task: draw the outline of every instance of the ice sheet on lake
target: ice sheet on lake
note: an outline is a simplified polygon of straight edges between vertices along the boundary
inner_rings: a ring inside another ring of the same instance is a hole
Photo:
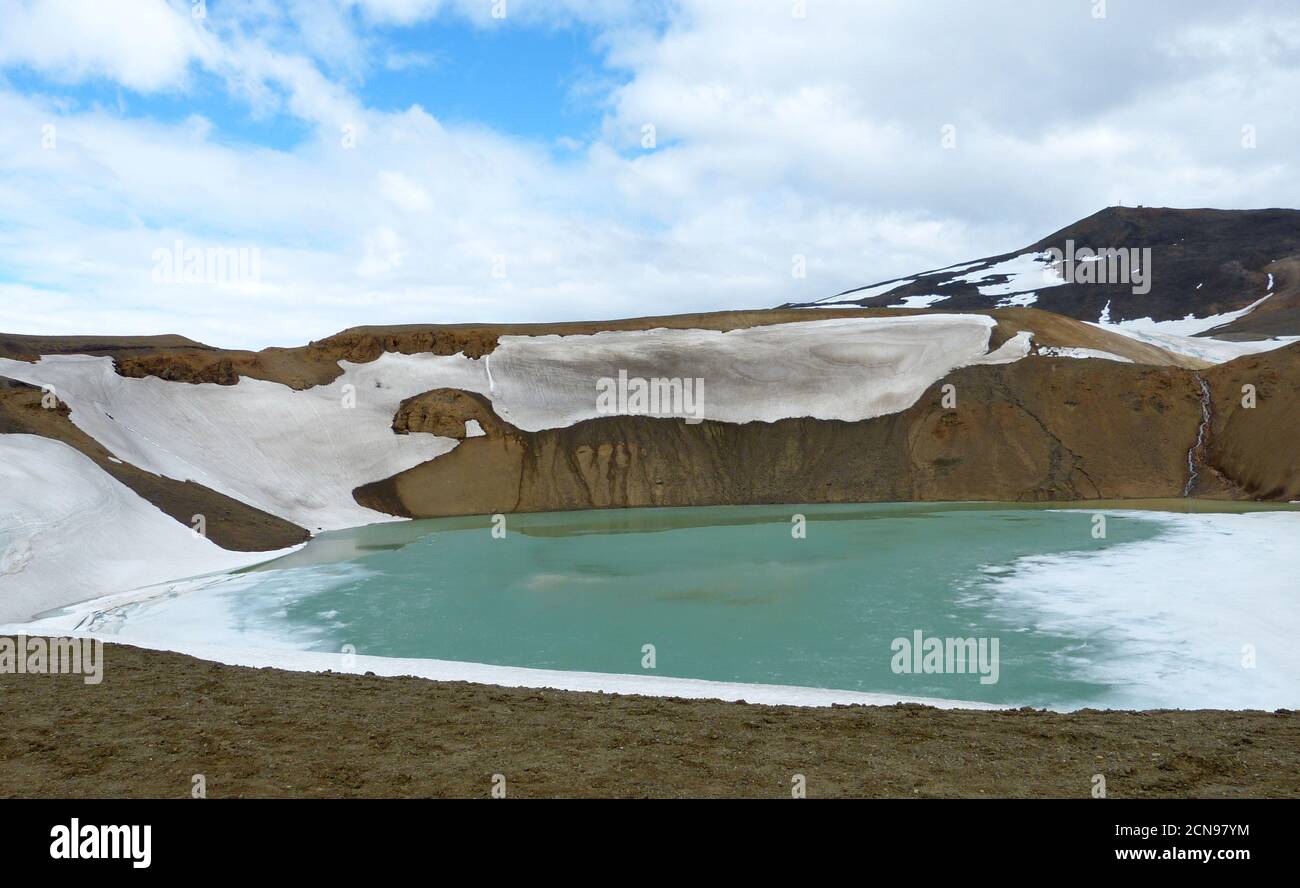
[[[1089,551],[1021,558],[1010,571],[987,579],[977,594],[985,603],[1035,630],[1095,641],[1070,664],[1080,678],[1113,686],[1107,705],[1116,708],[1182,708],[1271,709],[1300,707],[1300,644],[1300,513],[1196,514],[1125,512],[1126,516],[1161,522],[1166,528],[1154,539]]]

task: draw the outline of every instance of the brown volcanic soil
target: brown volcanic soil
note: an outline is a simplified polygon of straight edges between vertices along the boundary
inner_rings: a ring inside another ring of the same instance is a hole
[[[1204,374],[1211,385],[1213,406],[1211,431],[1206,452],[1206,463],[1216,472],[1233,480],[1237,494],[1259,499],[1300,500],[1300,342],[1281,349],[1243,357],[1216,367]],[[1248,409],[1243,406],[1243,385],[1255,385],[1257,406]]]
[[[95,354],[110,355],[142,353],[181,349],[210,350],[210,347],[178,335],[124,337],[106,336],[47,336],[0,333],[0,356],[18,360],[35,361],[42,355],[67,354]]]
[[[87,687],[78,676],[0,675],[6,729],[0,733],[0,794],[11,797],[189,797],[193,774],[205,774],[209,797],[488,797],[493,774],[505,775],[508,797],[790,797],[792,774],[806,775],[808,797],[1089,797],[1094,773],[1105,775],[1108,797],[1300,797],[1300,720],[1291,712],[1158,711],[1142,712],[947,711],[913,706],[814,709],[583,693],[223,666],[177,654],[108,645],[103,684]]]
[[[129,464],[112,462],[113,454],[71,422],[67,405],[60,402],[55,410],[42,407],[42,392],[39,388],[0,376],[0,434],[15,433],[39,435],[61,441],[89,457],[103,470],[169,515],[189,527],[196,514],[205,515],[207,537],[222,548],[239,551],[269,551],[305,542],[309,537],[307,530],[191,481],[183,482],[150,473]]]
[[[449,388],[439,388],[409,398],[401,402],[395,416],[392,428],[396,434],[424,433],[459,439],[466,438],[466,421],[476,420],[486,433],[503,432],[515,428],[496,415],[489,399],[477,393]]]
[[[733,424],[624,416],[596,418],[565,428],[529,433],[495,420],[485,437],[465,439],[452,452],[355,492],[358,502],[390,513],[416,517],[632,506],[669,506],[759,503],[998,500],[1030,501],[1178,497],[1187,479],[1186,456],[1201,420],[1200,390],[1192,371],[1105,361],[1036,357],[1004,365],[965,367],[946,376],[906,411],[856,423],[803,419]],[[943,409],[941,385],[956,385],[957,409]],[[1203,496],[1220,492],[1209,475],[1197,492]]]

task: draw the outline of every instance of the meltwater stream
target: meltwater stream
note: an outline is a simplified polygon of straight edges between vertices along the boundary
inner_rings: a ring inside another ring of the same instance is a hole
[[[1195,489],[1199,474],[1197,467],[1197,462],[1201,455],[1206,441],[1206,437],[1211,418],[1211,392],[1208,382],[1198,374],[1196,378],[1200,387],[1200,398],[1202,418],[1198,426],[1196,439],[1187,454],[1188,466],[1188,478],[1183,491],[1183,497],[1189,497]]]
[[[802,686],[1044,707],[1293,707],[1300,702],[1300,661],[1297,656],[1300,513],[1190,514],[1150,511],[1106,511],[1105,538],[1097,538],[1094,513],[992,505],[884,504],[839,506],[649,509],[508,516],[505,539],[494,538],[488,517],[386,524],[323,535],[299,553],[247,572],[170,586],[140,602],[99,612],[86,624],[111,639],[324,651],[554,669]],[[973,664],[962,672],[900,672],[896,639],[923,638],[997,640],[997,683],[982,682]],[[791,534],[795,511],[807,517],[806,539]]]

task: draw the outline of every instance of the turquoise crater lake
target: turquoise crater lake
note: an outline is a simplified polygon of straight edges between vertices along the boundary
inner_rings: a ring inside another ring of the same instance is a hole
[[[507,516],[505,538],[494,538],[488,516],[383,524],[323,535],[294,555],[110,612],[100,623],[146,633],[164,628],[191,641],[336,652],[351,644],[359,654],[609,673],[643,674],[644,645],[654,645],[656,676],[804,686],[1055,708],[1128,704],[1172,705],[1159,694],[1179,685],[1178,676],[1127,678],[1106,666],[1133,660],[1135,646],[1153,645],[1145,664],[1165,673],[1182,661],[1146,636],[1141,614],[1114,616],[1115,627],[1080,621],[1071,606],[1089,615],[1127,600],[1106,571],[1143,545],[1160,554],[1163,542],[1195,544],[1178,520],[1208,517],[1154,512],[1106,511],[1106,538],[1095,538],[1093,512],[974,504],[879,504],[616,510]],[[894,670],[894,641],[921,631],[925,637],[999,639],[997,684],[982,683],[973,666],[962,674],[900,674]],[[806,515],[806,539],[792,538],[792,514]],[[1019,591],[1020,575],[1046,589],[1036,597]],[[1057,601],[1051,575],[1072,585]],[[1077,583],[1097,569],[1095,594]],[[1195,685],[1195,668],[1183,678]]]

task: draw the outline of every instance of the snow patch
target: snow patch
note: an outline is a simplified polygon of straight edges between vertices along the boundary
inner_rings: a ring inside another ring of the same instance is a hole
[[[1280,337],[1261,340],[1239,341],[1220,340],[1209,337],[1192,337],[1161,333],[1139,332],[1120,325],[1093,324],[1108,331],[1120,334],[1132,339],[1162,348],[1167,351],[1215,364],[1222,363],[1245,355],[1266,352],[1300,341],[1300,336]]]
[[[1020,331],[1014,336],[1010,338],[997,349],[971,362],[973,364],[987,365],[1011,363],[1029,355],[1032,345],[1032,333],[1027,331]]]
[[[1292,709],[1300,707],[1300,647],[1293,642],[1300,633],[1300,609],[1295,606],[1295,578],[1300,571],[1300,513],[1192,514],[1133,512],[1125,514],[1163,523],[1168,529],[1154,539],[1091,551],[1020,558],[1009,572],[990,579],[979,594],[1010,618],[1039,632],[1089,638],[1106,647],[1104,655],[1090,657],[1082,678],[1116,687],[1105,706],[1138,709],[1158,707]],[[1243,645],[1254,646],[1256,668],[1242,668]]]
[[[1058,271],[1050,252],[1022,254],[995,264],[985,269],[981,269],[953,279],[950,283],[964,282],[974,284],[983,296],[1001,296],[1034,291],[1067,283]],[[985,284],[981,282],[996,276],[1007,276],[1008,280],[1004,283]]]
[[[914,279],[901,279],[882,283],[856,290],[841,293],[818,300],[811,307],[825,306],[832,300],[840,300],[839,304],[846,302],[855,302],[872,298],[898,288],[914,283]]]
[[[171,578],[233,570],[270,559],[289,552],[233,552],[222,549],[169,516],[105,472],[89,458],[60,441],[24,434],[0,434],[0,484],[6,495],[0,502],[0,540],[9,540],[0,557],[0,620],[20,620],[56,605],[135,588]]]
[[[1240,310],[1199,318],[1190,313],[1180,320],[1155,321],[1148,317],[1111,323],[1108,328],[1119,328],[1115,332],[1125,332],[1130,331],[1187,337],[1209,331],[1242,318],[1270,297],[1267,295]],[[1110,320],[1107,314],[1101,323],[1106,323]]]
[[[395,435],[390,426],[401,400],[440,386],[483,391],[487,386],[482,364],[463,356],[385,355],[367,364],[342,363],[344,373],[332,383],[298,392],[280,384],[244,377],[235,385],[171,383],[154,377],[135,379],[116,374],[111,358],[79,355],[46,356],[34,365],[0,358],[0,371],[33,384],[52,384],[71,409],[71,421],[120,458],[143,469],[178,480],[191,480],[315,532],[396,519],[356,504],[351,492],[358,486],[383,479],[452,450],[457,441],[428,435]]]
[[[1130,359],[1101,350],[1079,347],[1040,346],[1038,353],[1041,356],[1074,358],[1079,359],[1102,359],[1125,363],[1133,363]]]
[[[1110,322],[1109,301],[1099,321],[1092,325],[1172,352],[1212,363],[1222,363],[1245,355],[1274,350],[1300,340],[1300,336],[1278,337],[1260,340],[1240,341],[1222,340],[1194,334],[1211,331],[1245,316],[1269,298],[1271,293],[1242,309],[1202,318],[1189,314],[1181,320],[1155,322],[1150,317],[1118,322]]]
[[[891,308],[906,308],[913,309],[926,308],[936,303],[951,298],[947,295],[937,294],[929,294],[925,295],[915,295],[904,297],[902,302],[892,304],[887,307]]]

